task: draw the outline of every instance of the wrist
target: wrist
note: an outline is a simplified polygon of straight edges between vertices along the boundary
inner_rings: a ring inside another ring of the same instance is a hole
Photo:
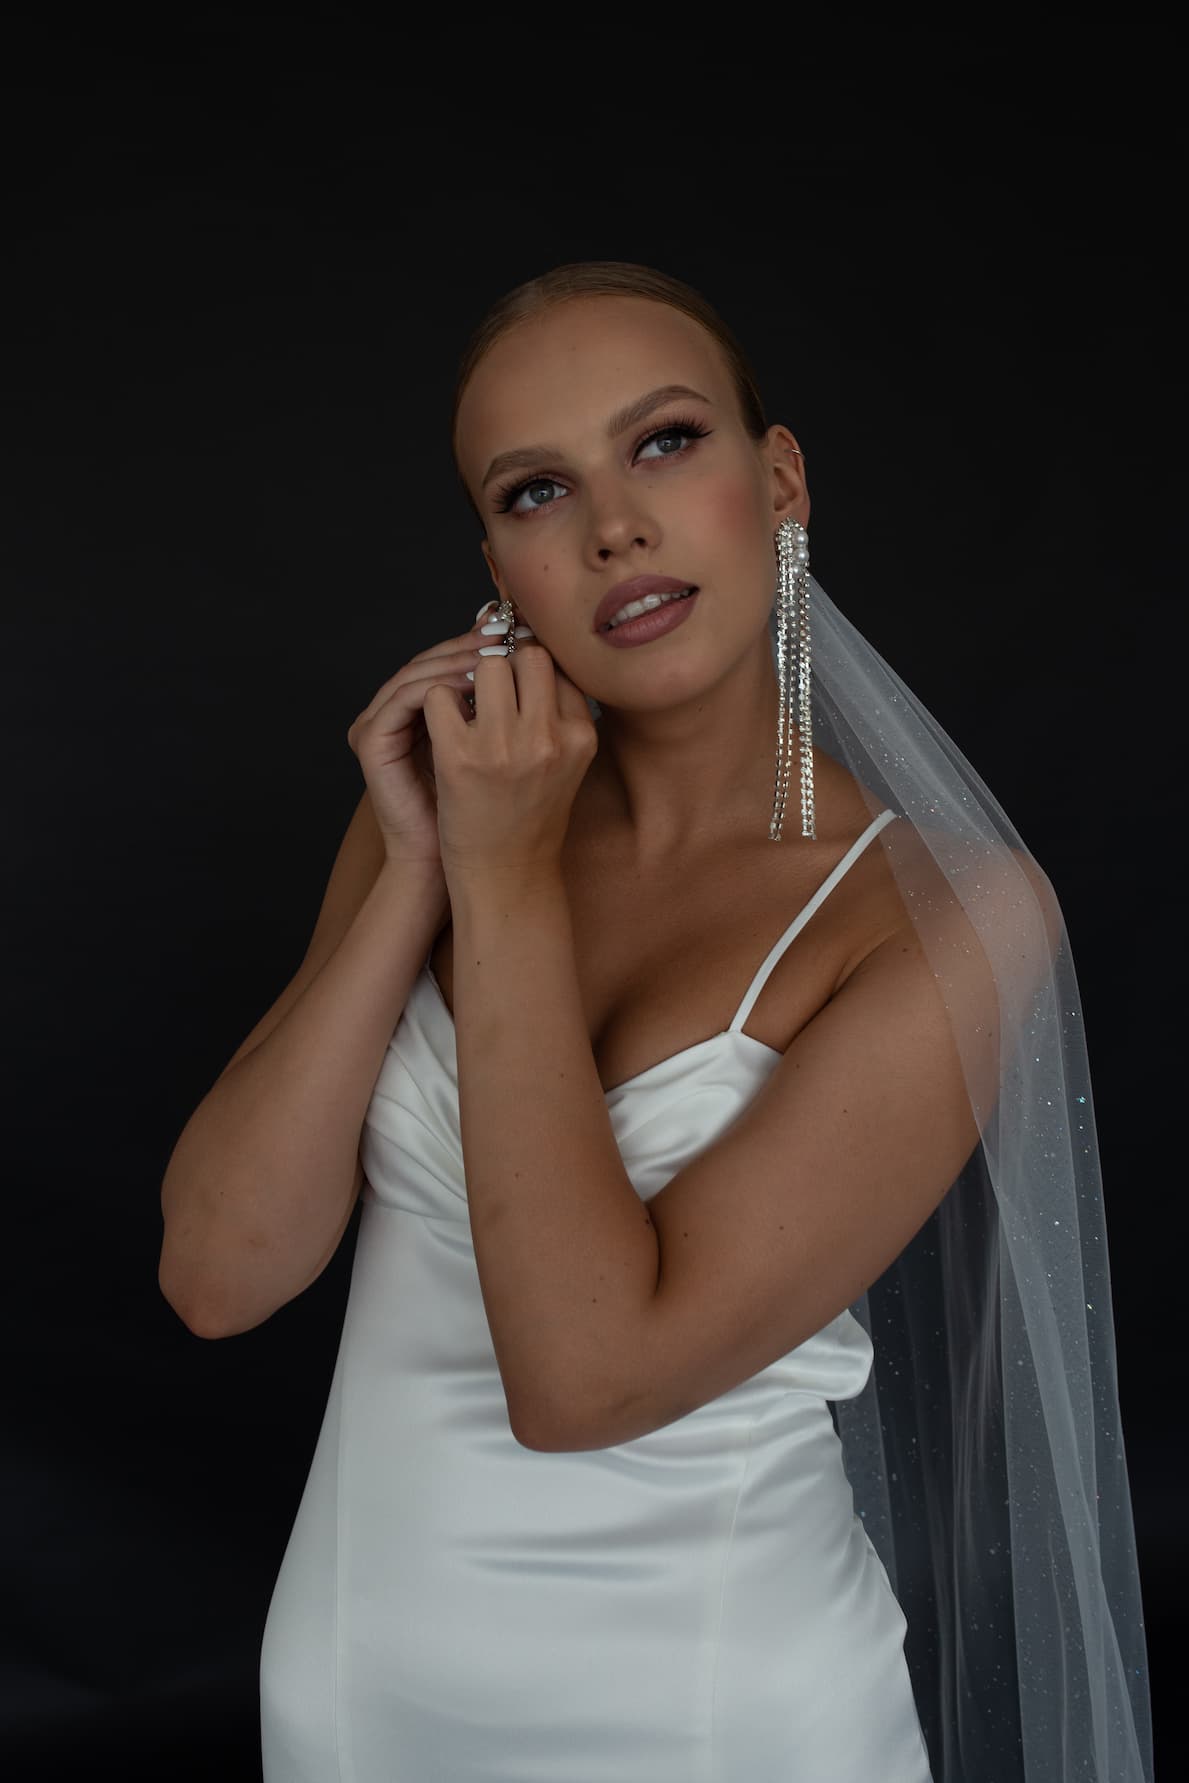
[[[509,915],[521,914],[536,901],[549,902],[566,893],[560,862],[550,861],[543,863],[486,864],[465,868],[451,867],[447,874],[449,899],[456,918],[470,910],[501,911]]]
[[[440,861],[427,858],[388,853],[381,865],[378,880],[381,885],[401,888],[407,897],[410,888],[420,893],[429,901],[446,909],[449,904],[449,894]]]
[[[385,856],[382,869],[431,880],[444,876],[440,857],[436,855],[417,855],[406,851],[398,845],[385,842]]]

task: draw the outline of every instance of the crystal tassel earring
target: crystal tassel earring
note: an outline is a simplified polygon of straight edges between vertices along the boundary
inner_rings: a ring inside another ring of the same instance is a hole
[[[492,627],[503,624],[505,631],[506,655],[510,658],[516,651],[517,628],[515,624],[514,606],[510,599],[505,598],[500,603],[496,612],[492,617]],[[485,631],[491,628],[485,627]]]
[[[528,624],[516,624],[514,603],[506,598],[501,601],[493,599],[485,603],[476,614],[476,624],[483,620],[481,631],[483,635],[502,638],[502,644],[485,647],[485,653],[511,655],[515,653],[518,640],[535,637]]]
[[[810,621],[809,606],[808,545],[806,529],[789,515],[777,530],[779,580],[776,635],[779,694],[776,776],[772,819],[769,828],[769,839],[780,841],[791,770],[792,748],[792,696],[794,675],[790,671],[790,644],[793,648],[800,747],[802,838],[816,840],[812,751]]]

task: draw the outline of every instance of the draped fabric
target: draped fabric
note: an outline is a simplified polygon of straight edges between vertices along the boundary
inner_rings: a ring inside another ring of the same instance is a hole
[[[812,741],[856,777],[873,813],[889,806],[906,817],[877,836],[946,1002],[982,1138],[952,1188],[901,1256],[850,1310],[873,1338],[874,1367],[862,1394],[834,1408],[848,1476],[866,1529],[908,1616],[907,1659],[937,1783],[1151,1783],[1153,1762],[1146,1641],[1118,1388],[1103,1191],[1085,1035],[1071,949],[1055,890],[984,781],[903,681],[811,578]],[[998,991],[999,1033],[987,1035],[978,990],[990,970]]]
[[[829,1404],[857,1396],[870,1376],[872,1339],[848,1309],[755,1375],[640,1438],[592,1450],[532,1452],[514,1438],[480,1286],[469,1220],[454,1022],[427,960],[390,1039],[366,1115],[361,1150],[367,1180],[339,1356],[313,1463],[269,1610],[260,1662],[264,1783],[703,1783],[871,1783],[933,1783],[904,1650],[906,1618],[856,1509]],[[775,1071],[782,1055],[743,1028],[777,960],[896,813],[873,818],[760,963],[728,1027],[605,1090],[608,1115],[627,1175],[644,1203],[722,1135]]]
[[[464,1782],[785,1783],[791,1776],[856,1783],[1153,1783],[1146,1642],[1118,1390],[1102,1183],[1076,974],[1056,892],[986,785],[914,695],[811,579],[812,742],[854,776],[872,813],[868,829],[762,963],[729,1028],[607,1091],[608,1110],[630,1179],[644,1201],[720,1134],[763,1084],[780,1056],[742,1029],[774,958],[862,850],[882,849],[947,1009],[980,1137],[957,1180],[901,1255],[850,1309],[755,1378],[637,1441],[578,1453],[533,1453],[513,1439],[476,1272],[468,1220],[453,1021],[426,962],[391,1040],[364,1124],[365,1197],[338,1362],[311,1471],[270,1607],[260,1670],[266,1783],[366,1783],[403,1775]]]

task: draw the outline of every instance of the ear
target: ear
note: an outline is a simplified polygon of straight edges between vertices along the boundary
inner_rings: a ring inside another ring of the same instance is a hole
[[[502,576],[494,557],[489,542],[486,537],[481,542],[481,550],[493,582],[498,592],[500,600],[510,597],[503,582]],[[516,616],[517,622],[521,622],[522,616],[518,607],[513,601],[513,610]]]
[[[763,449],[771,482],[772,513],[777,524],[791,515],[804,526],[809,525],[810,503],[805,472],[804,458],[796,438],[784,424],[775,424],[769,428]]]
[[[488,539],[484,537],[480,545],[481,550],[493,582],[500,590],[500,574],[493,555]]]

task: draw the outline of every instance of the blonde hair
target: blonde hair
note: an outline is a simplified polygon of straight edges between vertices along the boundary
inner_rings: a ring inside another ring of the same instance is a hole
[[[456,378],[450,422],[451,453],[466,499],[484,531],[487,526],[466,484],[458,459],[456,437],[459,408],[467,385],[479,361],[505,333],[571,299],[594,296],[635,296],[663,303],[691,317],[713,337],[722,352],[735,391],[742,422],[748,436],[757,442],[765,436],[768,426],[753,369],[737,337],[707,299],[685,282],[648,266],[625,261],[595,260],[562,264],[519,285],[498,299],[478,323],[465,347]]]

